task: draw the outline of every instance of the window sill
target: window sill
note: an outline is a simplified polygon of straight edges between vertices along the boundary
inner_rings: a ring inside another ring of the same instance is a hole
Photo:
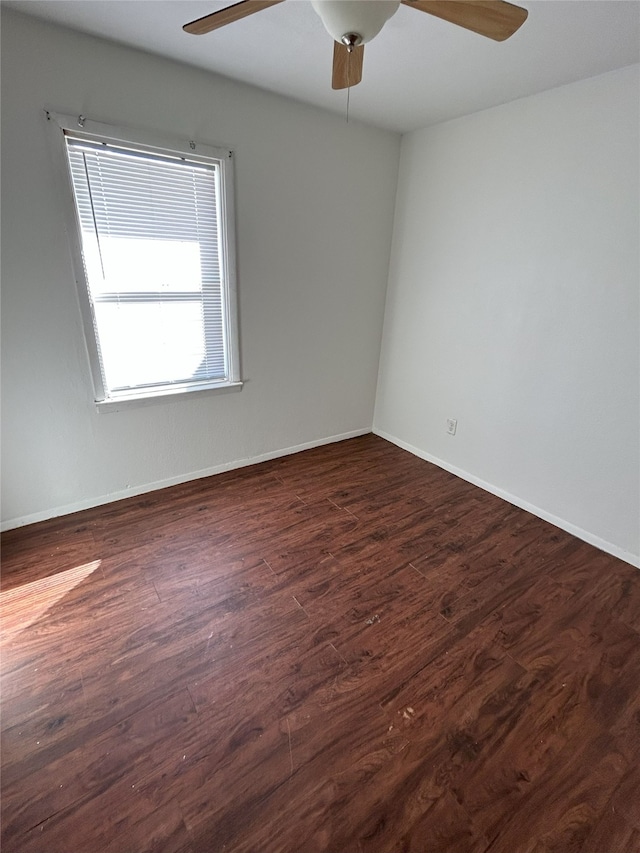
[[[242,389],[243,381],[235,381],[206,387],[198,386],[190,388],[168,389],[116,397],[105,400],[100,400],[95,402],[97,412],[103,414],[120,411],[127,409],[155,404],[155,403],[170,402],[179,398],[183,398],[187,396],[192,399],[201,396],[238,391]]]

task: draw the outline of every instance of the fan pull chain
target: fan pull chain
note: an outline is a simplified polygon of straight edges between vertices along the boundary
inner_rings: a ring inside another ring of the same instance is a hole
[[[350,94],[350,67],[351,63],[352,51],[347,52],[347,93],[346,116],[346,123],[349,124],[349,116]]]

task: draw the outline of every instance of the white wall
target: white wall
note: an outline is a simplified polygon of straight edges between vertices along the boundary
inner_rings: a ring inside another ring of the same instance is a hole
[[[374,426],[375,431],[632,562],[638,563],[639,487],[639,326],[638,207],[639,95],[637,66],[544,93],[409,135],[403,139],[392,256]],[[445,434],[447,417],[459,419],[456,437]]]
[[[371,428],[392,228],[400,136],[371,128],[188,67],[48,25],[3,8],[2,21],[2,115],[3,527],[9,527],[228,466]],[[245,385],[243,391],[160,403],[119,413],[96,414],[68,248],[50,163],[42,111],[45,106],[64,112],[235,148],[241,352]]]

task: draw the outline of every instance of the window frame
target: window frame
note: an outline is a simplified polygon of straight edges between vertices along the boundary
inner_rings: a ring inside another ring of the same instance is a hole
[[[149,132],[115,126],[87,119],[83,116],[71,116],[45,109],[56,176],[63,204],[63,214],[70,247],[86,347],[93,384],[96,408],[100,412],[117,411],[132,405],[142,405],[192,394],[205,394],[241,389],[237,280],[235,246],[234,153],[228,148],[199,143],[184,139],[161,137]],[[192,162],[217,165],[219,169],[220,244],[225,274],[222,286],[223,324],[226,347],[227,377],[221,380],[206,380],[189,384],[166,385],[156,388],[136,388],[109,394],[104,386],[99,351],[98,336],[83,257],[81,229],[75,201],[73,184],[65,137],[66,135],[126,148],[141,149],[165,157],[181,157]]]

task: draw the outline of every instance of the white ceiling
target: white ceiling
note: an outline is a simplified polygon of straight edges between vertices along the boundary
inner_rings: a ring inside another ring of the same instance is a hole
[[[530,14],[520,31],[500,44],[403,5],[365,50],[363,82],[350,91],[349,117],[377,126],[403,132],[453,118],[640,61],[640,0],[519,0]],[[5,5],[36,16],[240,80],[345,115],[348,93],[331,89],[332,42],[307,0],[288,0],[204,36],[184,34],[182,24],[231,4],[217,0],[5,0]]]

